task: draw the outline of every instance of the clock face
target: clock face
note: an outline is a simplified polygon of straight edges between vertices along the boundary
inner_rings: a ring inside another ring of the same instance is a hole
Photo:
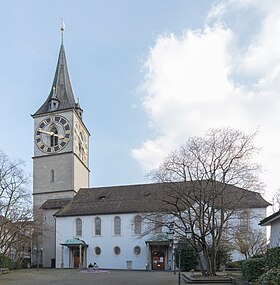
[[[46,153],[51,153],[58,152],[65,148],[69,141],[71,132],[70,124],[67,119],[61,116],[50,116],[41,121],[38,125],[35,131],[35,142],[38,148],[42,151]]]

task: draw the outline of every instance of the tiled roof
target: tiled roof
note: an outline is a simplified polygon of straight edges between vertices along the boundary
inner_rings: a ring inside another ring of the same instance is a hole
[[[277,220],[275,219],[280,219],[280,210],[277,212],[276,212],[273,214],[260,221],[259,225],[266,226],[271,224],[271,222]]]
[[[50,199],[45,202],[41,207],[41,209],[60,209],[66,206],[72,199],[70,198],[64,198],[62,199]]]
[[[179,182],[175,183],[160,183],[120,186],[93,188],[80,189],[74,198],[69,204],[55,215],[60,216],[97,215],[106,214],[135,213],[153,213],[174,210],[174,206],[172,206],[170,202],[177,200],[181,201],[183,196],[184,198],[192,196],[191,192],[187,195],[182,196],[182,193],[194,185],[194,182]],[[230,185],[227,185],[224,197],[229,208],[235,200],[238,204],[237,207],[241,208],[261,208],[266,207],[270,204],[263,199],[260,194]],[[179,202],[179,207],[184,207],[182,203]],[[218,198],[215,204],[219,204]],[[162,201],[169,201],[166,203]]]

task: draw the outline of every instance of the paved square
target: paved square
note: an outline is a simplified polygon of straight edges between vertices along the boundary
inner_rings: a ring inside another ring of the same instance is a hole
[[[38,271],[35,269],[25,269],[21,270],[12,271],[8,274],[0,275],[0,284],[7,285],[75,285],[147,285],[176,285],[178,276],[173,274],[172,272],[154,271],[126,271],[108,270],[108,272],[92,273],[81,272],[75,269],[39,269]]]

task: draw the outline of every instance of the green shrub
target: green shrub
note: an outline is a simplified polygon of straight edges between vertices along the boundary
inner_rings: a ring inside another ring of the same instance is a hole
[[[257,284],[262,285],[279,285],[280,283],[280,267],[276,268],[273,268],[268,271],[261,276],[257,281]]]
[[[262,275],[265,271],[264,266],[265,268],[265,259],[261,258],[256,258],[252,259],[249,259],[243,262],[241,267],[242,275],[244,280],[250,282],[254,281]]]
[[[245,260],[239,260],[241,261],[237,261],[226,263],[226,267],[229,268],[241,268],[242,264],[244,261]]]
[[[8,257],[4,256],[3,255],[0,259],[0,268],[1,268],[18,269],[22,267],[21,265],[21,261],[20,260],[16,261],[13,260]]]
[[[269,268],[267,269],[271,269],[279,266],[280,262],[280,247],[275,247],[267,250],[266,255],[266,266]]]

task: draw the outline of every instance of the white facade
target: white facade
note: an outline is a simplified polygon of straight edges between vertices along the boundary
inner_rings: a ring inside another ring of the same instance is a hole
[[[266,217],[266,208],[251,208],[253,209],[248,209],[242,210],[233,215],[229,225],[231,229],[231,236],[234,236],[236,229],[240,229],[243,225],[244,227],[244,231],[248,230],[257,231],[261,231],[264,237],[266,237],[266,229],[263,227],[259,226],[259,222]],[[233,250],[231,254],[231,257],[233,261],[243,260],[244,259],[244,255],[242,255],[239,251],[235,250]],[[246,213],[245,217],[241,214]]]
[[[279,211],[271,215],[260,222],[260,225],[265,226],[270,226],[270,235],[269,246],[272,247],[279,247],[280,245],[280,209]]]
[[[272,222],[271,225],[271,230],[270,243],[270,247],[279,247],[280,245],[280,217],[279,219]]]
[[[83,259],[80,266],[87,267],[89,263],[96,263],[100,268],[115,269],[156,269],[153,265],[155,261],[153,257],[153,252],[159,248],[162,252],[163,269],[173,269],[174,264],[171,245],[167,240],[163,241],[159,240],[152,243],[151,241],[156,235],[154,232],[148,235],[144,236],[135,233],[135,229],[133,225],[136,214],[123,214],[113,215],[109,214],[96,216],[95,215],[62,217],[56,217],[56,268],[73,268],[79,266],[74,264],[74,251],[79,251],[78,247],[61,246],[68,240],[78,238],[83,241],[88,246],[82,249]],[[251,218],[249,222],[251,229],[261,230],[265,233],[265,228],[259,226],[258,223],[266,214],[266,208],[260,208],[256,209],[247,209]],[[121,235],[114,234],[114,219],[117,215],[121,220]],[[101,235],[95,235],[95,218],[101,218]],[[82,220],[82,234],[77,237],[76,226],[77,218]],[[233,261],[245,259],[243,255],[236,251],[232,251],[232,257]],[[231,221],[232,227],[237,227],[240,222],[239,215],[237,214]],[[114,251],[115,246],[120,248],[120,253],[116,254]],[[135,253],[135,246],[141,249],[140,253]],[[162,228],[162,235],[166,235],[167,229]],[[96,254],[97,246],[101,250],[100,254]],[[144,230],[144,226],[142,223],[142,234]]]
[[[149,245],[145,242],[149,240],[149,236],[141,237],[141,234],[135,234],[135,230],[133,224],[135,214],[119,214],[118,215],[87,216],[75,217],[57,217],[56,220],[56,262],[56,268],[62,268],[62,262],[64,268],[74,268],[74,263],[73,248],[61,245],[67,240],[77,238],[76,231],[76,222],[77,218],[82,219],[82,235],[77,237],[84,241],[88,247],[86,249],[85,257],[81,266],[86,267],[90,263],[96,262],[100,268],[117,269],[150,269],[152,254]],[[168,243],[164,248],[164,267],[167,269],[172,261],[171,250]],[[121,235],[114,234],[114,220],[116,216],[121,219]],[[101,235],[95,235],[95,220],[98,216],[101,220]],[[116,254],[114,250],[115,246],[120,248],[120,253]],[[99,255],[96,252],[96,247],[99,247],[101,251]]]

